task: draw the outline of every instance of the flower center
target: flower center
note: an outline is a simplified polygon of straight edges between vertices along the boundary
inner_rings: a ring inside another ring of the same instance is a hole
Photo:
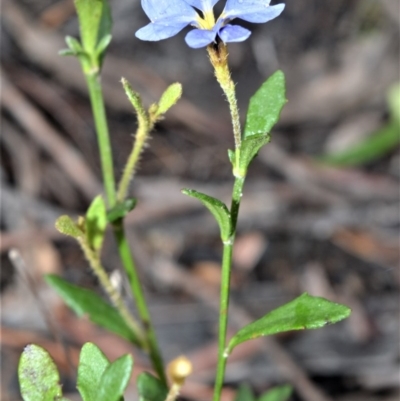
[[[215,25],[215,19],[214,15],[213,10],[208,10],[210,11],[204,11],[203,14],[203,19],[199,14],[197,18],[198,25],[200,29],[208,30],[212,30]]]

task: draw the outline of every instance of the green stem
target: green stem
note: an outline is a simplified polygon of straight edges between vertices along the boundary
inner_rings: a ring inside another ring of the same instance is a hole
[[[123,263],[131,288],[132,293],[134,297],[139,315],[145,331],[148,351],[154,368],[162,382],[167,385],[163,362],[159,348],[154,327],[153,327],[141,284],[133,258],[125,234],[122,220],[121,220],[113,224],[114,232],[116,238],[120,257]]]
[[[218,359],[216,379],[215,383],[213,401],[219,401],[220,399],[224,380],[226,365],[228,356],[225,354],[226,344],[226,337],[228,322],[228,314],[230,290],[230,280],[232,260],[232,254],[234,243],[238,216],[244,182],[244,178],[236,178],[234,184],[232,196],[231,211],[231,219],[232,233],[230,241],[224,242],[222,264],[221,282],[220,303],[219,326]]]
[[[114,175],[112,152],[103,98],[99,74],[95,72],[85,74],[86,79],[89,91],[90,98],[95,124],[99,149],[103,179],[106,194],[109,208],[115,206],[116,200],[116,193]]]

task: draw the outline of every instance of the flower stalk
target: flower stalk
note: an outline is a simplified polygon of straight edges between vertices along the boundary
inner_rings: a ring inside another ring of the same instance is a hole
[[[223,91],[229,104],[230,113],[232,122],[236,153],[236,158],[238,159],[240,153],[241,139],[241,128],[239,112],[235,89],[235,85],[232,79],[228,64],[228,52],[226,44],[219,40],[217,44],[207,46],[207,49],[210,61],[214,68],[215,76]]]
[[[129,184],[133,178],[141,154],[144,148],[150,132],[154,126],[154,122],[149,117],[148,113],[144,108],[140,96],[135,92],[133,90],[126,79],[122,78],[121,82],[128,97],[136,112],[138,125],[132,150],[129,156],[120,181],[118,187],[117,196],[117,200],[120,204],[125,200],[129,188]]]

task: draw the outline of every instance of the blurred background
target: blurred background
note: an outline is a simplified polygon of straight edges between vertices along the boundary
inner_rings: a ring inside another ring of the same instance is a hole
[[[243,24],[254,32],[247,42],[229,45],[230,61],[243,121],[250,96],[278,67],[286,73],[288,102],[272,135],[272,142],[261,151],[248,173],[239,224],[232,282],[232,330],[307,291],[348,305],[354,310],[349,320],[320,330],[283,335],[276,338],[246,343],[234,352],[227,373],[223,401],[233,400],[238,383],[248,383],[258,395],[273,385],[290,382],[295,389],[292,400],[317,401],[394,401],[399,399],[399,180],[400,176],[399,133],[399,3],[395,0],[287,1],[283,15],[266,25]],[[64,393],[72,400],[77,399],[74,374],[81,345],[93,340],[112,359],[131,351],[135,358],[135,374],[149,367],[146,358],[124,341],[73,315],[42,280],[44,273],[58,273],[73,283],[97,290],[98,286],[76,243],[56,233],[53,222],[60,214],[83,215],[91,199],[101,191],[100,171],[95,134],[85,85],[77,60],[58,56],[66,35],[79,36],[72,0],[4,0],[2,4],[1,179],[1,401],[20,400],[16,372],[19,356],[26,343],[42,344],[51,354],[61,370]],[[148,105],[157,100],[169,83],[182,82],[185,96],[156,127],[131,188],[139,204],[127,221],[130,241],[146,289],[147,297],[166,361],[183,353],[193,360],[195,372],[181,394],[188,400],[210,400],[216,360],[217,315],[215,306],[218,294],[221,247],[216,223],[198,202],[179,193],[182,187],[193,188],[229,201],[232,178],[226,151],[233,143],[227,104],[214,78],[205,49],[195,50],[186,47],[183,33],[163,42],[142,42],[133,37],[136,30],[149,22],[137,0],[110,0],[114,18],[113,39],[103,69],[103,84],[118,178],[131,148],[136,119],[118,81],[124,75]],[[104,264],[123,289],[124,281],[111,235],[104,246]],[[136,400],[133,381],[126,400]],[[9,258],[9,250],[16,249],[12,264]],[[221,11],[224,1],[215,7]]]

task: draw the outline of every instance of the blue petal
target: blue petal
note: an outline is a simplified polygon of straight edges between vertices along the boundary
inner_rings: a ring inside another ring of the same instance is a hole
[[[186,35],[185,40],[188,45],[193,48],[199,48],[204,47],[215,41],[216,35],[216,31],[212,30],[195,29],[191,31]]]
[[[235,18],[239,18],[252,23],[265,23],[279,16],[283,10],[285,6],[284,4],[280,4],[273,6],[269,6],[270,0],[228,0],[221,16],[225,20],[231,20]]]
[[[178,16],[182,21],[185,20],[188,24],[196,20],[197,12],[184,0],[141,0],[142,7],[146,14],[152,22],[158,22],[159,20],[170,19],[176,19]]]
[[[214,6],[219,0],[185,0],[187,3],[196,8],[202,11],[208,11],[212,10]]]
[[[251,31],[248,30],[240,26],[234,25],[230,25],[228,24],[221,29],[218,34],[221,39],[224,43],[233,42],[241,42],[245,40],[251,35]]]
[[[175,35],[188,25],[186,21],[178,23],[172,24],[166,22],[164,23],[156,22],[158,23],[151,23],[140,29],[135,33],[136,37],[142,40],[152,41],[156,41],[166,39],[171,37]]]

